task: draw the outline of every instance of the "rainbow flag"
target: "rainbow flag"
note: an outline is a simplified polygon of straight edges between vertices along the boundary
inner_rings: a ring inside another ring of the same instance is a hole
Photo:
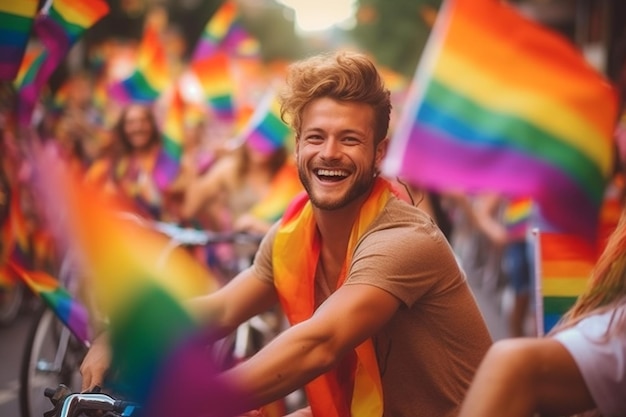
[[[260,43],[244,29],[240,22],[238,8],[235,2],[231,0],[226,0],[211,17],[205,26],[192,55],[192,61],[201,60],[214,54],[219,50],[227,52],[230,56],[249,57],[257,56],[260,51]]]
[[[28,271],[22,268],[15,263],[9,261],[8,266],[33,292],[43,300],[46,304],[68,328],[78,340],[88,347],[92,337],[89,325],[89,315],[87,309],[74,297],[64,288],[60,284],[57,279],[52,277],[43,271]]]
[[[0,3],[0,80],[13,81],[17,74],[25,52],[33,24],[33,20],[38,8],[39,0],[27,0],[15,1],[5,0]]]
[[[423,58],[416,72],[408,99],[391,142],[383,170],[387,175],[404,177],[407,181],[440,190],[454,189],[469,192],[497,192],[510,196],[527,196],[536,201],[543,217],[561,231],[596,239],[598,214],[603,191],[612,167],[612,140],[617,111],[616,92],[606,79],[589,65],[579,51],[561,36],[527,19],[506,3],[489,0],[447,0],[442,6]]]
[[[44,87],[53,73],[82,34],[110,11],[107,3],[103,0],[54,0],[49,9],[43,9],[35,19],[34,32],[45,47],[45,59],[41,60],[33,80],[27,84],[23,84],[19,91],[20,105],[18,109],[18,122],[23,125],[29,124],[38,97]]]
[[[159,24],[148,22],[144,30],[142,39],[138,47],[136,68],[127,78],[116,82],[110,88],[110,93],[112,97],[122,103],[136,102],[143,103],[153,103],[171,83],[170,72],[165,45],[159,33]]]
[[[183,148],[185,117],[185,103],[179,89],[175,87],[172,93],[167,110],[162,131],[163,133],[163,145],[154,167],[153,176],[157,185],[161,190],[168,186],[178,175]]]
[[[272,180],[268,193],[250,209],[250,214],[259,219],[269,222],[275,222],[280,218],[291,201],[304,190],[299,178],[297,167],[293,162],[287,162],[279,171]]]
[[[224,51],[217,51],[211,55],[191,62],[191,70],[200,83],[206,100],[216,117],[222,120],[231,121],[235,119],[234,91],[235,87],[230,68],[230,58]]]
[[[293,148],[293,135],[289,126],[283,122],[280,116],[280,105],[275,91],[271,88],[261,100],[258,106],[247,124],[238,136],[238,140],[243,142],[247,141],[248,145],[260,152],[270,153],[281,147]]]
[[[109,320],[112,351],[112,368],[119,377],[114,381],[114,387],[135,400],[142,401],[146,399],[164,363],[179,343],[196,331],[196,324],[188,317],[181,303],[188,298],[215,290],[218,284],[208,270],[185,249],[178,246],[147,223],[128,213],[125,203],[103,193],[99,187],[82,182],[45,152],[35,154],[38,171],[46,175],[38,175],[36,186],[40,197],[51,213],[64,212],[65,216],[55,219],[57,230],[68,239],[69,246],[89,269],[87,288],[93,289],[95,307]]]
[[[27,268],[32,266],[33,261],[33,246],[31,240],[31,236],[25,215],[20,204],[21,198],[19,190],[15,188],[11,191],[8,222],[10,237],[7,248],[9,255],[11,261]]]
[[[597,258],[597,248],[577,235],[538,231],[536,235],[536,266],[537,286],[536,290],[537,320],[537,328],[540,336],[547,333],[559,321],[561,317],[574,303],[578,297],[586,288],[594,265]]]

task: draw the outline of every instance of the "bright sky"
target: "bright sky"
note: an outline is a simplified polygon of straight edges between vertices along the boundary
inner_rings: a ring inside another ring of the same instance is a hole
[[[341,23],[354,16],[354,0],[277,0],[282,4],[294,9],[297,29],[304,32],[311,31],[317,31],[329,29],[333,25]]]

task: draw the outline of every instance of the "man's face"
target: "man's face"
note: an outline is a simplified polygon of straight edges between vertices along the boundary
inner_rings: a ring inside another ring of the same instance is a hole
[[[124,131],[128,138],[130,143],[134,149],[141,149],[147,147],[153,134],[153,128],[150,122],[150,119],[146,109],[138,106],[134,106],[130,108],[129,107],[124,124]]]
[[[296,153],[299,175],[313,205],[324,210],[335,210],[348,206],[368,193],[373,185],[378,166],[384,156],[385,142],[380,143],[376,150],[374,145],[373,128],[374,113],[371,107],[363,103],[342,102],[327,98],[313,100],[303,111],[301,131],[297,140]]]

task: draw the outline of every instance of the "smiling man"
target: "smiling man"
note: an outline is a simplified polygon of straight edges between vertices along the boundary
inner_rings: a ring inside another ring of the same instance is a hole
[[[190,305],[195,316],[210,323],[216,335],[226,335],[244,321],[279,302],[291,326],[250,359],[226,372],[223,378],[234,382],[244,401],[231,407],[231,413],[269,403],[305,386],[309,407],[295,413],[320,417],[455,416],[476,369],[492,341],[465,278],[445,237],[428,215],[397,197],[390,183],[379,175],[379,168],[385,155],[391,107],[389,94],[372,62],[362,54],[344,52],[310,58],[291,65],[282,99],[282,114],[296,132],[296,161],[306,193],[295,199],[281,220],[267,234],[252,265],[219,291],[194,300]],[[101,377],[92,375],[89,355],[83,366],[83,374],[96,384]],[[204,392],[196,394],[206,401],[205,415],[211,415],[211,393]]]

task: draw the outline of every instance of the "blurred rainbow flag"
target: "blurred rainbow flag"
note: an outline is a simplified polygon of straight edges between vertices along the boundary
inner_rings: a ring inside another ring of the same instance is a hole
[[[38,0],[25,0],[15,1],[5,0],[0,3],[0,80],[13,81],[16,76],[26,49],[33,23],[34,17],[37,11],[39,2]]]
[[[206,58],[216,53],[220,49],[226,52],[231,56],[255,56],[259,54],[260,48],[258,41],[247,33],[238,20],[239,14],[238,8],[235,2],[231,0],[226,0],[216,11],[211,17],[205,26],[195,47],[192,56],[192,62]]]
[[[166,187],[175,179],[178,174],[180,165],[180,160],[183,150],[184,131],[186,106],[178,86],[176,86],[172,92],[166,112],[163,128],[163,145],[154,167],[153,176],[157,185],[162,189]]]
[[[44,7],[36,18],[33,30],[45,48],[45,58],[36,61],[38,66],[32,69],[35,77],[27,79],[27,83],[22,82],[19,90],[18,121],[21,125],[27,125],[31,122],[32,113],[39,95],[53,73],[82,34],[110,11],[107,3],[103,0],[53,0],[48,8]]]
[[[200,83],[206,100],[216,117],[222,120],[231,121],[235,120],[234,87],[234,82],[230,68],[230,58],[224,51],[216,51],[211,55],[191,62],[191,69]]]
[[[54,219],[56,226],[67,237],[71,249],[76,251],[80,264],[89,266],[85,287],[92,289],[96,310],[108,319],[113,362],[112,367],[118,377],[113,382],[114,387],[134,400],[145,401],[166,361],[180,343],[197,331],[196,324],[188,315],[182,304],[188,298],[215,290],[218,284],[212,275],[185,249],[178,246],[143,220],[127,212],[125,203],[103,193],[98,187],[80,181],[54,159],[42,152],[35,155],[38,171],[37,180],[37,188],[50,213],[64,212],[64,217]]]
[[[114,82],[110,87],[110,92],[112,97],[122,103],[136,102],[143,103],[153,103],[171,83],[171,76],[165,48],[165,43],[161,40],[159,25],[148,20],[138,48],[136,66],[135,70],[126,78],[120,81]]]
[[[292,149],[294,145],[292,140],[293,135],[289,126],[283,122],[280,116],[280,104],[274,89],[271,87],[261,100],[251,117],[248,123],[238,135],[238,140],[242,142],[247,142],[248,145],[260,152],[266,153],[270,153],[281,147]]]
[[[536,241],[536,274],[537,278],[536,299],[537,312],[536,317],[539,336],[548,333],[552,328],[575,302],[578,297],[586,289],[594,266],[597,259],[597,250],[595,246],[575,235],[568,234],[537,231],[535,235]]]
[[[387,175],[404,177],[407,181],[440,190],[454,189],[469,192],[497,192],[510,196],[528,196],[537,203],[543,217],[560,231],[577,234],[591,240],[596,239],[598,214],[603,191],[611,171],[613,156],[612,139],[617,113],[616,93],[606,79],[589,65],[578,50],[561,36],[527,19],[506,3],[492,0],[447,0],[442,6],[423,58],[416,72],[406,104],[390,146],[383,170]]]
[[[280,218],[291,201],[299,194],[305,190],[300,181],[296,164],[290,161],[286,163],[273,178],[267,195],[254,205],[250,210],[250,214],[259,219],[269,222],[275,222]]]
[[[42,299],[45,303],[69,329],[78,340],[82,342],[85,346],[89,346],[91,341],[91,330],[89,326],[89,315],[87,309],[74,297],[64,288],[60,284],[57,279],[52,277],[43,271],[28,271],[22,268],[13,262],[9,262],[8,266],[28,287],[31,291]]]

